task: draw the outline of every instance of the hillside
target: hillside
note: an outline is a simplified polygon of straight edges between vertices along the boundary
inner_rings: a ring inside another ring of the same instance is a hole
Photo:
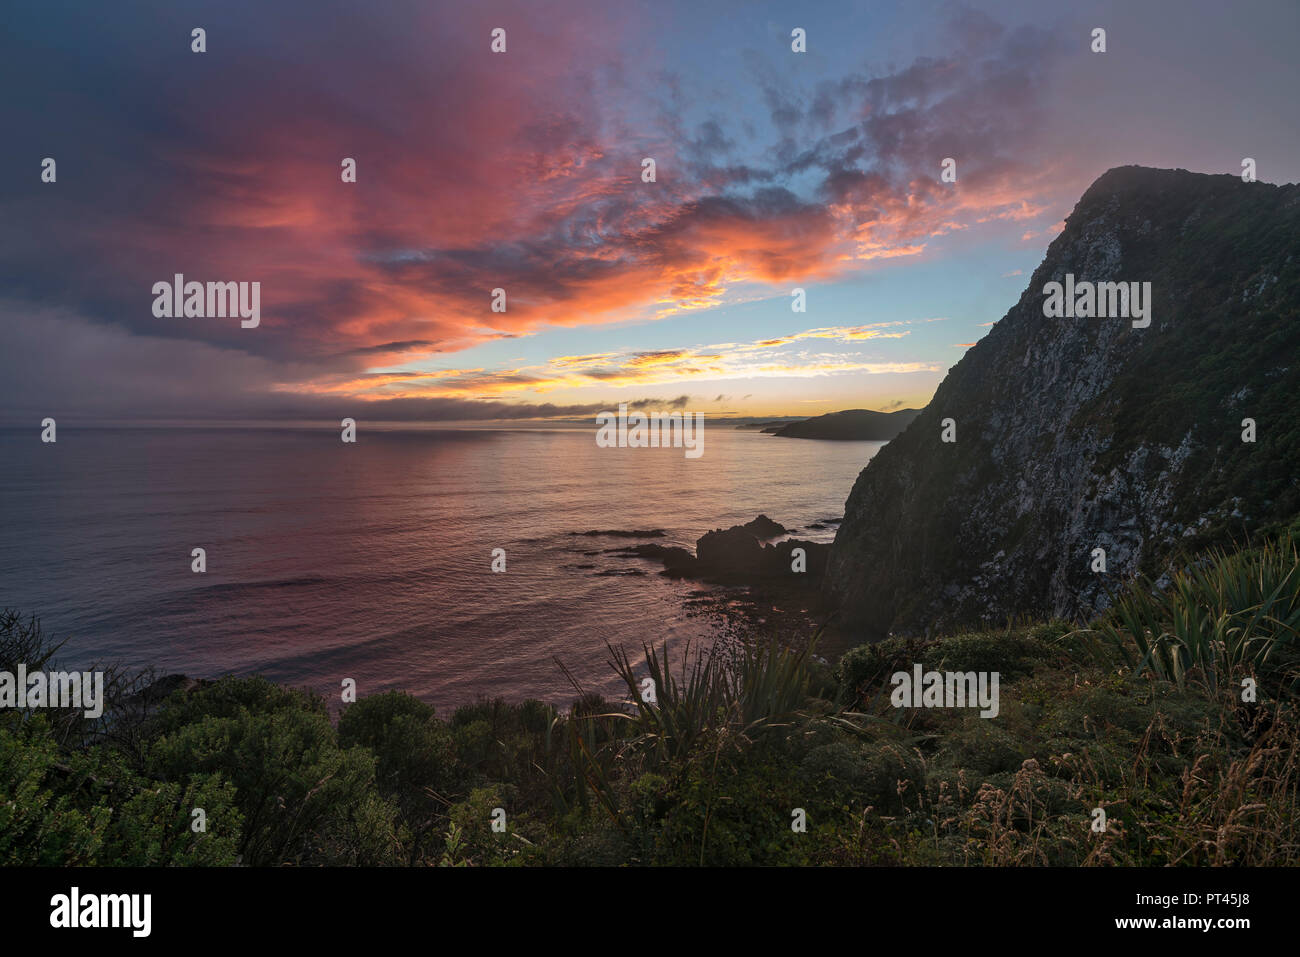
[[[1124,167],[1105,172],[1083,195],[1017,303],[950,371],[927,408],[868,464],[854,485],[829,560],[825,589],[851,630],[869,636],[992,622],[1023,614],[1083,618],[1106,606],[1119,582],[1139,571],[1159,575],[1179,552],[1229,541],[1300,511],[1300,188],[1243,182],[1236,176]],[[1043,286],[1068,274],[1081,281],[1150,282],[1153,312],[1146,329],[1123,318],[1046,318]],[[1255,419],[1258,440],[1243,442],[1244,418]],[[1105,550],[1106,572],[1092,571],[1096,548]],[[941,441],[947,418],[955,424],[955,442]]]
[[[863,440],[890,441],[904,430],[919,414],[919,410],[903,409],[888,413],[869,410],[857,409],[830,413],[786,425],[772,433],[782,437],[841,440]]]

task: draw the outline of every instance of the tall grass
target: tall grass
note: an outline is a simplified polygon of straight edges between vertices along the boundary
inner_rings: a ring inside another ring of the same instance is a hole
[[[807,703],[811,681],[808,664],[814,641],[801,650],[790,649],[774,639],[766,643],[747,643],[727,649],[717,648],[691,657],[689,647],[684,654],[678,675],[673,673],[666,645],[659,649],[643,645],[645,675],[653,681],[655,702],[644,700],[641,678],[624,649],[609,646],[613,667],[625,683],[636,710],[635,722],[642,743],[651,756],[664,761],[685,757],[712,731],[727,730],[748,738],[769,727],[786,726],[802,715],[801,710]]]
[[[1159,591],[1147,580],[1130,584],[1091,629],[1109,642],[1129,666],[1183,687],[1195,671],[1213,692],[1236,677],[1249,673],[1278,678],[1290,691],[1296,691],[1296,667],[1300,652],[1300,565],[1295,538],[1288,537],[1236,552],[1211,551],[1199,562],[1175,573],[1167,587]]]
[[[593,799],[626,835],[630,826],[615,781],[639,770],[685,767],[695,754],[708,748],[715,762],[725,743],[740,748],[765,731],[790,726],[800,719],[809,700],[812,677],[809,663],[816,637],[803,650],[790,649],[774,638],[769,643],[716,644],[707,652],[685,649],[678,667],[674,668],[666,644],[658,648],[643,644],[644,663],[638,666],[624,649],[607,644],[613,668],[625,684],[632,706],[619,708],[584,690],[560,662],[561,667],[581,696],[567,717],[557,716],[546,733],[547,775],[553,783],[554,804],[560,812],[589,807]],[[645,678],[653,680],[654,695],[643,694]]]

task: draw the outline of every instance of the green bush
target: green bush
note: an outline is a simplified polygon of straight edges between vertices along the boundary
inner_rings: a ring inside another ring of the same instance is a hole
[[[245,827],[239,847],[245,865],[290,863],[381,864],[396,860],[398,839],[395,807],[381,799],[375,787],[375,758],[363,748],[341,749],[321,702],[296,692],[287,692],[259,679],[226,679],[209,688],[193,693],[170,705],[159,718],[159,727],[169,728],[148,747],[147,763],[150,774],[164,781],[187,782],[194,775],[218,773],[234,784]]]
[[[433,708],[408,694],[394,691],[362,698],[344,709],[339,720],[338,733],[340,746],[365,748],[376,760],[376,784],[381,795],[396,804],[406,829],[411,835],[407,856],[410,861],[422,859],[431,846],[441,841],[446,808],[459,780],[456,742],[449,727],[436,718]]]
[[[61,755],[42,715],[21,726],[17,720],[6,721],[0,729],[0,865],[82,866],[98,863],[100,850],[111,822],[113,809],[104,803],[91,802],[85,807],[68,781],[76,772],[60,769]]]
[[[188,785],[158,784],[136,775],[110,748],[61,749],[43,714],[24,721],[13,714],[0,724],[0,865],[102,865],[127,866],[224,865],[235,863],[241,824],[231,785],[215,775],[198,777]],[[206,832],[192,829],[194,808],[204,809]]]
[[[103,858],[115,866],[214,866],[234,864],[237,860],[242,818],[236,806],[235,788],[218,774],[193,776],[186,785],[172,782],[154,784],[146,783],[124,803],[104,847]],[[203,810],[203,829],[196,831],[195,809]]]
[[[338,728],[339,743],[342,748],[362,747],[370,751],[376,758],[376,780],[382,794],[398,798],[409,798],[427,789],[442,793],[449,790],[455,781],[456,750],[452,733],[445,724],[437,719],[433,708],[408,693],[394,691],[363,698],[345,708],[340,717]]]

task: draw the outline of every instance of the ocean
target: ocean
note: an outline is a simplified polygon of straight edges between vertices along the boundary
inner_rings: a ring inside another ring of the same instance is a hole
[[[67,668],[109,663],[200,677],[253,673],[337,697],[342,679],[354,678],[360,695],[392,689],[408,690],[444,712],[481,696],[534,697],[562,706],[577,696],[556,663],[558,657],[587,690],[616,694],[621,686],[609,667],[606,641],[639,651],[642,642],[708,642],[717,632],[717,620],[691,607],[700,583],[663,577],[659,563],[603,553],[641,540],[690,547],[707,530],[745,523],[762,513],[815,541],[831,541],[834,529],[807,530],[811,523],[840,515],[857,473],[884,443],[786,439],[719,426],[706,429],[703,457],[688,459],[681,449],[597,448],[593,429],[541,431],[374,430],[362,425],[355,445],[342,443],[337,429],[59,429],[57,444],[42,444],[38,428],[0,431],[0,604],[39,616],[47,633],[68,641],[56,659]],[[572,533],[664,528],[664,538],[633,539]],[[206,550],[206,573],[191,571],[192,548]],[[490,570],[496,548],[506,550],[506,572]]]

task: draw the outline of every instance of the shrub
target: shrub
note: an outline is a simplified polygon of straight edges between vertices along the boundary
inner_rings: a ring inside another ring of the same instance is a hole
[[[408,694],[394,691],[365,697],[346,707],[340,717],[338,731],[340,746],[344,748],[358,747],[366,749],[376,760],[376,781],[380,794],[395,803],[411,836],[408,860],[417,861],[425,851],[427,842],[440,840],[439,828],[445,817],[444,810],[457,783],[457,753],[452,731],[437,719],[433,708]]]
[[[73,772],[60,770],[59,749],[42,715],[23,724],[16,720],[5,721],[0,730],[0,865],[81,866],[96,863],[112,816],[112,808],[103,803],[92,802],[81,807],[66,779]]]
[[[394,807],[381,800],[375,788],[375,759],[362,748],[341,749],[321,702],[297,692],[287,692],[259,679],[225,679],[210,688],[187,695],[164,710],[158,723],[169,730],[150,744],[147,755],[148,772],[163,781],[186,782],[194,775],[218,773],[234,784],[245,827],[239,848],[245,864],[258,865],[287,863],[382,864],[394,860],[397,841]]]

